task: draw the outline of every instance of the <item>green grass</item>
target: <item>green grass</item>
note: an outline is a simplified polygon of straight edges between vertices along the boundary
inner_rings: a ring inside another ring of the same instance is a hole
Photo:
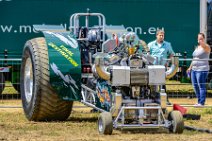
[[[71,116],[65,121],[61,122],[36,122],[28,121],[25,117],[23,112],[20,108],[18,109],[0,109],[0,140],[56,140],[54,141],[61,140],[69,140],[73,141],[78,140],[91,141],[89,140],[96,141],[110,141],[108,140],[117,141],[126,141],[130,140],[141,141],[145,140],[146,141],[151,141],[157,139],[157,141],[180,140],[198,140],[198,141],[203,139],[207,141],[211,139],[212,135],[210,134],[192,131],[185,130],[183,134],[169,134],[165,129],[160,132],[154,131],[147,132],[139,131],[136,132],[132,131],[128,131],[114,130],[112,135],[106,136],[100,135],[97,131],[97,125],[98,113],[90,113],[90,108],[84,108],[86,109],[78,108],[73,109]],[[203,128],[207,128],[212,129],[211,109],[205,109],[203,113],[200,109],[194,109],[193,111],[199,114],[204,113],[204,117],[197,121],[190,120],[186,120],[184,124]]]
[[[159,141],[178,140],[196,140],[200,141],[203,140],[208,141],[212,139],[212,135],[210,134],[193,131],[184,130],[184,133],[179,135],[177,134],[170,134],[167,132],[154,133],[154,132],[149,133],[137,132],[124,132],[120,130],[114,130],[112,136],[103,136],[98,134],[97,129],[97,125],[98,113],[90,113],[90,108],[80,109],[82,108],[78,108],[73,109],[72,113],[66,121],[62,122],[33,122],[26,119],[22,109],[20,108],[13,109],[11,108],[3,109],[3,107],[0,111],[0,140],[57,140],[70,140],[98,141],[110,141],[108,140],[116,141],[124,141],[133,140],[137,141],[142,140],[150,141],[155,140]],[[212,130],[212,108],[189,108],[188,113],[193,114],[201,114],[201,120],[185,120],[185,125],[187,125],[202,128],[206,128]],[[175,81],[167,81],[167,84],[173,84],[171,85],[167,85],[167,92],[176,92],[193,93],[193,89],[190,84],[182,85],[177,85],[181,82]],[[1,105],[21,105],[20,100],[2,100],[2,103],[0,102]],[[14,88],[8,87],[8,90],[6,86],[4,93],[15,92]],[[74,104],[78,106],[82,104],[78,103]],[[7,85],[12,85],[8,81]]]
[[[194,91],[191,83],[181,83],[180,81],[172,80],[168,80],[167,79],[166,84],[167,93],[186,93],[184,94],[190,93],[194,93]],[[207,93],[212,94],[212,89],[211,91],[208,87],[207,92]]]
[[[11,82],[10,81],[6,81],[4,91],[3,90],[2,94],[18,94],[18,93],[14,88]]]

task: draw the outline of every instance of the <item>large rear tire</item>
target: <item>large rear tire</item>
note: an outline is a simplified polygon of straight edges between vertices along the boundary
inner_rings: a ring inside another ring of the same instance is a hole
[[[21,96],[24,112],[28,120],[37,121],[66,120],[69,116],[71,112],[72,108],[73,102],[65,101],[61,100],[53,89],[50,85],[49,81],[50,81],[48,50],[45,39],[43,38],[36,38],[26,42],[23,52],[22,62],[21,69],[21,78],[20,82],[21,88]]]
[[[5,86],[5,80],[4,75],[1,71],[0,76],[0,93],[1,95],[3,91]]]

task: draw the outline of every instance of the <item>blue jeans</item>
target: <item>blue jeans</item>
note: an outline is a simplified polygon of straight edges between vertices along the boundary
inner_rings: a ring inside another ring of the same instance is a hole
[[[203,105],[205,104],[206,94],[207,90],[206,92],[206,81],[208,73],[208,71],[193,71],[192,69],[191,73],[191,77],[192,83],[196,96],[198,100],[198,103]]]

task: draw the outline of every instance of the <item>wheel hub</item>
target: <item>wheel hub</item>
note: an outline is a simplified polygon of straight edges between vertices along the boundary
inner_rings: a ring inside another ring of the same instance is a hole
[[[103,123],[101,117],[98,122],[98,127],[100,132],[104,131],[103,130]]]
[[[33,75],[32,66],[32,62],[30,57],[28,57],[26,61],[25,67],[24,78],[24,89],[26,100],[28,103],[30,102],[32,98],[33,84]]]

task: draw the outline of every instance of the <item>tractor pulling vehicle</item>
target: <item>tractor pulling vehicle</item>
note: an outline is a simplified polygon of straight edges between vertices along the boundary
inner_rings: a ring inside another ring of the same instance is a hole
[[[178,58],[174,57],[172,61],[172,65],[168,71],[165,71],[165,67],[160,65],[153,65],[153,62],[158,60],[148,54],[148,49],[144,41],[140,40],[134,32],[127,32],[123,26],[106,26],[106,21],[104,15],[97,13],[88,13],[79,13],[73,14],[70,18],[70,31],[66,31],[60,26],[34,25],[35,29],[43,32],[44,37],[35,38],[26,42],[23,52],[21,71],[21,95],[24,112],[28,120],[38,121],[61,120],[66,120],[72,111],[73,101],[78,101],[101,112],[98,119],[98,130],[100,134],[112,134],[113,128],[156,128],[163,127],[168,128],[170,132],[177,133],[182,133],[184,128],[183,117],[179,111],[172,111],[167,114],[166,105],[166,92],[160,86],[165,84],[165,78],[170,78],[175,74],[178,67]],[[90,26],[90,17],[96,17],[99,24]],[[85,27],[81,25],[82,18],[85,18]]]

